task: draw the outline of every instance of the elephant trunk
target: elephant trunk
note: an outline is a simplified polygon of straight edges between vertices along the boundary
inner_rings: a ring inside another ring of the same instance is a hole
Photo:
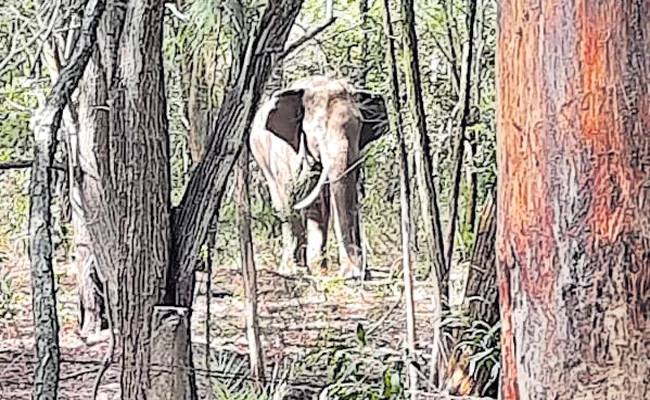
[[[357,184],[358,170],[352,169],[330,184],[332,210],[333,216],[333,225],[339,244],[339,260],[341,269],[340,274],[346,278],[361,276],[362,255],[361,250],[358,203],[356,182]]]
[[[323,165],[323,169],[315,186],[309,194],[302,200],[296,204],[292,207],[296,210],[301,210],[307,207],[313,203],[318,197],[326,182],[328,176],[329,170],[328,166]]]

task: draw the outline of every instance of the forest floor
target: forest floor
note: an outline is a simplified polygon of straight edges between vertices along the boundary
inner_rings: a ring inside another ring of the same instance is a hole
[[[376,360],[403,357],[405,343],[405,310],[400,279],[389,279],[387,271],[370,270],[374,279],[364,283],[348,283],[332,278],[284,277],[262,268],[258,273],[259,316],[267,376],[274,376],[270,381],[285,377],[289,385],[302,388],[301,398],[313,398],[328,382],[327,366],[313,356],[321,350],[344,346],[358,347],[357,329],[359,323],[367,333],[368,347]],[[206,365],[206,274],[199,273],[192,319],[194,359],[200,398],[205,398],[208,386],[219,386],[222,392],[238,386],[248,375],[242,276],[239,269],[222,268],[214,271],[211,285],[210,364]],[[6,270],[12,283],[12,301],[0,309],[0,399],[30,399],[33,376],[34,345],[29,264],[27,258],[12,261]],[[109,344],[108,332],[87,344],[77,333],[77,314],[76,267],[68,263],[55,266],[60,327],[61,365],[60,399],[91,399],[94,385]],[[428,284],[416,281],[415,298],[418,339],[417,346],[423,356],[431,352],[432,290]],[[98,399],[114,399],[119,388],[119,363],[115,361],[101,379]],[[428,376],[427,361],[420,357],[423,372]],[[381,361],[374,377],[381,383]]]

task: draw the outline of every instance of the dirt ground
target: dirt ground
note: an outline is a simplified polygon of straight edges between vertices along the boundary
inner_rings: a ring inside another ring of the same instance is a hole
[[[335,345],[356,343],[356,329],[359,322],[368,332],[369,344],[374,351],[396,357],[403,353],[405,334],[404,303],[399,279],[386,279],[387,272],[371,270],[374,279],[365,283],[347,284],[332,278],[286,278],[265,269],[258,271],[259,313],[266,373],[280,375],[279,371],[288,365],[287,360],[301,360],[320,349]],[[0,399],[29,399],[33,380],[33,329],[28,259],[19,259],[5,267],[14,286],[14,299],[4,316],[0,315]],[[62,353],[60,399],[91,399],[101,362],[108,348],[108,333],[91,339],[91,343],[84,342],[77,333],[77,316],[76,269],[69,263],[54,267],[58,283],[57,298],[59,304],[60,344]],[[223,268],[213,272],[210,308],[211,382],[204,373],[196,373],[200,398],[206,398],[206,389],[220,376],[227,376],[235,358],[245,364],[247,349],[245,329],[242,276],[237,268]],[[192,321],[194,364],[198,371],[206,371],[206,274],[199,272]],[[430,354],[432,307],[430,286],[417,282],[415,293],[418,345],[423,354]],[[100,381],[98,399],[114,399],[119,388],[119,367],[114,362]],[[293,372],[294,382],[311,382],[313,392],[318,390],[317,382],[326,379],[327,371]],[[246,375],[245,366],[237,374]]]

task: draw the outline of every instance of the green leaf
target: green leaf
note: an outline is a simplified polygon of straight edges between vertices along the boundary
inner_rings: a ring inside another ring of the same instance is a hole
[[[364,328],[361,323],[358,323],[357,326],[356,330],[357,338],[363,347],[367,346],[367,343],[366,332]]]

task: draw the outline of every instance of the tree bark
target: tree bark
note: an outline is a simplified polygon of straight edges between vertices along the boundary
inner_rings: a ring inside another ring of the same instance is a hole
[[[70,136],[70,154],[73,177],[71,193],[72,199],[73,224],[75,232],[75,250],[74,257],[78,273],[77,279],[80,301],[80,311],[83,315],[80,328],[84,336],[96,330],[95,322],[99,323],[110,309],[112,321],[119,322],[115,313],[117,309],[117,278],[114,262],[117,258],[117,230],[113,206],[114,191],[111,175],[111,153],[109,147],[109,89],[117,62],[117,48],[125,17],[126,7],[124,0],[107,0],[105,13],[101,19],[97,34],[97,44],[79,86],[77,125],[78,131]],[[111,304],[104,304],[103,285],[107,285]]]
[[[497,251],[502,327],[503,399],[593,398],[604,399],[645,399],[650,397],[649,367],[650,331],[649,317],[650,277],[647,254],[650,250],[648,186],[649,107],[650,33],[650,1],[616,1],[568,0],[547,8],[522,0],[502,1],[499,18],[498,85],[497,141],[499,158]]]
[[[434,267],[442,294],[446,293],[449,269],[446,267],[443,238],[440,219],[437,192],[435,187],[431,145],[427,127],[421,84],[418,45],[415,27],[414,5],[413,0],[406,0],[401,2],[403,19],[404,39],[403,49],[406,83],[410,107],[416,127],[414,143],[416,170],[422,217],[427,235],[427,241],[430,259]]]
[[[190,151],[192,166],[196,165],[202,157],[203,153],[206,134],[209,124],[209,120],[212,110],[207,106],[210,95],[210,88],[207,81],[207,66],[200,51],[197,50],[185,56],[183,60],[184,73],[189,75],[187,79],[187,94],[185,106],[185,115],[189,123],[188,142]]]
[[[168,126],[163,72],[162,51],[164,3],[152,0],[132,0],[127,7],[124,29],[120,42],[118,63],[111,91],[110,113],[111,117],[110,141],[115,193],[113,202],[119,231],[115,263],[118,283],[118,347],[121,352],[121,386],[123,399],[144,399],[150,384],[149,373],[151,329],[151,319],[154,308],[163,298],[167,268],[170,263],[171,235],[171,203]]]
[[[168,294],[173,297],[166,299],[180,305],[190,306],[194,288],[194,270],[201,246],[206,237],[211,218],[207,217],[217,213],[224,193],[226,184],[245,138],[245,133],[251,122],[261,94],[271,72],[276,56],[282,54],[290,30],[302,4],[302,0],[270,0],[251,40],[243,65],[234,86],[229,88],[219,112],[215,129],[208,137],[205,152],[192,177],[174,218],[174,242],[175,256],[168,282]]]
[[[185,354],[187,354],[190,343],[189,331],[190,327],[189,308],[158,306],[153,309],[151,347],[151,367],[150,376],[151,382],[147,399],[154,400],[191,400],[192,397],[186,388],[192,385],[191,366],[187,364],[179,365],[177,363],[186,359]]]
[[[400,93],[394,42],[394,34],[390,9],[390,0],[384,0],[383,8],[384,26],[388,47],[389,60],[386,64],[390,78],[391,95],[389,104],[390,112],[394,118],[390,118],[391,130],[397,133],[399,144],[400,178],[401,231],[402,239],[402,262],[406,299],[407,343],[410,358],[411,356],[414,362],[416,357],[415,348],[416,337],[415,324],[415,313],[413,293],[412,261],[410,247],[411,230],[410,205],[411,194],[405,136],[403,129],[403,117],[399,101],[399,93]],[[408,366],[409,378],[409,388],[412,392],[412,398],[417,399],[418,381],[418,373],[414,364],[410,362]]]
[[[95,152],[106,151],[108,135],[108,110],[93,109],[98,106],[106,106],[107,88],[99,56],[100,52],[96,49],[87,67],[79,89],[79,104],[77,122],[79,129],[69,136],[71,178],[71,201],[75,248],[73,256],[77,269],[77,285],[79,298],[80,326],[81,335],[85,337],[101,329],[103,315],[107,308],[101,295],[104,282],[97,262],[93,254],[92,238],[87,225],[87,216],[95,216],[102,198],[100,192],[102,188],[96,178],[99,174]]]
[[[497,211],[495,193],[489,195],[484,205],[476,232],[475,239],[470,260],[470,269],[468,273],[464,303],[464,307],[467,311],[470,321],[481,320],[491,325],[497,322],[499,318],[499,311],[496,268],[496,258],[495,243],[497,226],[496,222]]]
[[[31,266],[32,300],[35,331],[35,342],[37,361],[35,368],[33,399],[57,399],[60,353],[58,338],[59,328],[55,292],[55,282],[52,262],[53,254],[51,233],[52,165],[56,146],[55,141],[62,119],[63,111],[77,86],[90,57],[96,38],[96,29],[105,6],[104,0],[97,0],[87,5],[80,38],[68,64],[61,72],[44,106],[36,112],[32,121],[35,142],[30,189],[30,221],[29,225],[30,241],[29,249]]]

